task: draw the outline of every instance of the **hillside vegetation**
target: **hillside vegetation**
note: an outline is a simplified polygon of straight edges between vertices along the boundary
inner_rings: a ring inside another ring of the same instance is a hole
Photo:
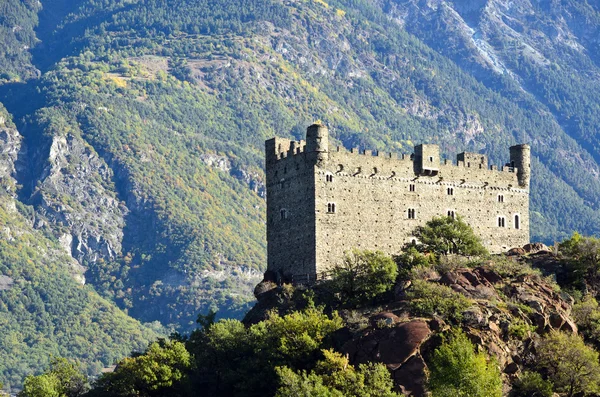
[[[569,237],[574,230],[596,235],[600,226],[598,128],[598,6],[586,1],[507,3],[501,0],[430,2],[424,5],[417,1],[215,0],[77,0],[5,1],[0,8],[0,100],[14,121],[11,143],[2,142],[3,163],[1,184],[8,193],[4,205],[29,207],[33,235],[57,240],[74,265],[84,267],[87,286],[140,322],[158,322],[185,332],[193,329],[196,314],[218,308],[220,317],[241,317],[252,301],[251,289],[260,279],[265,260],[263,141],[275,135],[302,139],[306,126],[318,119],[328,124],[336,145],[409,153],[419,142],[438,143],[449,157],[464,149],[487,153],[496,165],[508,160],[508,146],[526,141],[532,145],[532,239],[552,243]]]
[[[448,225],[441,227],[433,221],[426,227],[438,234],[458,230],[469,235],[469,241],[457,245],[457,255],[435,255],[431,245],[412,245],[394,259],[380,252],[355,250],[333,269],[331,278],[308,287],[262,281],[255,290],[258,302],[243,321],[228,319],[216,321],[214,312],[198,316],[198,328],[188,335],[175,334],[150,344],[144,352],[121,361],[114,372],[105,374],[89,385],[72,364],[70,371],[59,370],[69,362],[54,363],[43,375],[27,378],[21,397],[35,397],[42,386],[48,394],[65,388],[67,396],[195,396],[200,389],[205,396],[337,396],[367,397],[374,396],[491,397],[563,396],[594,396],[600,389],[600,366],[598,350],[598,305],[594,294],[582,295],[583,291],[596,291],[598,270],[586,272],[577,288],[546,268],[546,276],[535,265],[554,263],[553,269],[586,267],[590,257],[598,254],[597,239],[574,236],[561,244],[554,254],[542,245],[528,245],[526,253],[490,256],[481,250],[478,256],[462,256],[480,243],[471,230],[463,231],[463,222],[448,218]],[[554,278],[563,280],[562,285],[555,284]],[[561,288],[570,288],[571,295]]]

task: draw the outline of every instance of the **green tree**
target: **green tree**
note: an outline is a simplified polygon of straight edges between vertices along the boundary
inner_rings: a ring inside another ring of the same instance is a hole
[[[295,370],[310,367],[317,360],[321,349],[330,345],[330,335],[343,326],[341,318],[335,313],[330,317],[324,314],[321,308],[310,307],[305,310],[281,316],[274,312],[269,313],[268,318],[262,322],[246,327],[238,320],[222,320],[192,334],[188,343],[189,349],[195,355],[197,368],[197,380],[202,388],[210,395],[225,396],[229,395],[248,396],[273,395],[277,385],[277,375],[274,367],[285,366]]]
[[[119,363],[115,371],[101,376],[96,383],[94,395],[123,396],[132,396],[148,397],[169,395],[178,396],[186,386],[186,382],[191,366],[191,357],[184,344],[177,341],[167,341],[161,340],[151,344],[144,353],[136,357],[126,358]]]
[[[450,217],[436,217],[429,221],[424,226],[420,226],[415,229],[414,235],[418,240],[420,244],[418,246],[422,251],[431,252],[440,255],[455,254],[468,256],[483,255],[487,253],[481,242],[479,237],[475,235],[471,227],[461,219],[458,215],[456,218]]]
[[[37,376],[29,376],[24,380],[23,389],[18,395],[18,397],[63,397],[60,392],[60,383],[57,377],[52,374],[44,374]]]
[[[295,372],[287,367],[280,367],[276,369],[280,381],[280,385],[275,397],[299,396],[314,397],[312,396],[327,397],[393,397],[399,395],[392,391],[393,383],[388,370],[385,365],[377,363],[361,364],[358,369],[349,364],[348,358],[332,350],[323,350],[322,352],[325,358],[317,363],[315,369],[309,373],[303,371]]]
[[[579,335],[563,333],[558,331],[552,331],[541,341],[537,349],[537,363],[540,368],[547,371],[555,386],[555,390],[564,393],[569,397],[581,393],[586,395],[600,391],[600,365],[598,361],[599,353],[586,345]]]
[[[38,376],[28,376],[24,383],[23,390],[19,393],[19,397],[55,396],[60,397],[78,397],[83,395],[88,389],[88,381],[86,377],[75,364],[64,358],[57,358],[52,360],[50,367],[46,372]]]
[[[581,288],[581,284],[586,281],[596,284],[600,267],[600,239],[595,237],[584,237],[578,233],[574,233],[571,238],[560,243],[559,248],[559,252],[565,261],[565,273],[567,278],[566,282],[573,284],[577,287]]]
[[[483,352],[475,353],[474,347],[465,334],[458,330],[454,330],[434,352],[429,364],[429,372],[428,387],[434,397],[502,397],[502,382],[497,363],[489,360]]]
[[[371,251],[367,250],[361,251],[355,249],[346,254],[341,263],[335,265],[331,270],[332,281],[333,289],[341,295],[342,302],[356,305],[368,303],[378,296],[390,290],[393,286],[398,273],[398,268],[395,262],[388,256],[380,251]]]

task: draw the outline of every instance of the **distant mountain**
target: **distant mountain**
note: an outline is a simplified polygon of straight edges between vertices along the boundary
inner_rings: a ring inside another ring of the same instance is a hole
[[[493,163],[502,164],[507,158],[510,144],[530,142],[533,150],[532,239],[552,243],[576,231],[597,235],[600,223],[599,140],[599,7],[591,1],[480,1],[354,0],[350,1],[236,0],[72,0],[34,1],[6,0],[0,7],[0,100],[9,111],[23,140],[17,156],[5,158],[4,205],[25,208],[33,222],[24,227],[61,244],[70,262],[85,269],[86,285],[142,322],[156,321],[189,330],[197,315],[218,307],[222,316],[239,316],[247,309],[253,285],[259,280],[265,264],[263,141],[274,135],[302,138],[305,127],[318,118],[328,124],[337,144],[406,153],[418,142],[438,143],[449,157],[462,149],[488,153]],[[14,266],[8,261],[1,277]]]

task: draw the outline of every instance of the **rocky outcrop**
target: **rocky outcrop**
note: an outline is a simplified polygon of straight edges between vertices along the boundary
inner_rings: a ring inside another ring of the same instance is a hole
[[[0,184],[2,189],[12,195],[14,195],[16,191],[16,176],[18,165],[19,155],[22,149],[22,137],[16,128],[9,126],[6,119],[0,112]]]
[[[400,319],[392,313],[382,313],[377,315],[375,319],[383,320],[384,324],[383,328],[373,328],[364,333],[360,338],[349,341],[343,346],[342,351],[348,355],[354,364],[365,363],[375,361],[384,363],[392,373],[395,383],[402,392],[408,395],[424,395],[425,391],[424,384],[425,380],[424,373],[426,365],[421,353],[421,348],[431,336],[432,332],[427,322],[423,320],[415,320],[399,323],[393,319]],[[392,319],[391,323],[386,319]]]
[[[50,148],[47,163],[38,181],[37,188],[32,195],[31,202],[35,205],[38,215],[38,227],[48,221],[60,234],[59,239],[64,248],[80,263],[94,262],[100,259],[111,260],[120,255],[123,236],[124,219],[128,210],[119,200],[114,192],[112,170],[96,152],[80,138],[72,134],[53,136]]]
[[[462,268],[450,271],[428,281],[445,285],[472,300],[472,306],[463,312],[460,326],[475,345],[477,350],[483,350],[496,359],[505,378],[507,384],[527,366],[535,355],[535,345],[538,338],[551,330],[577,333],[577,327],[570,316],[571,303],[535,272],[521,274],[511,277],[503,276],[491,264],[473,269]],[[351,362],[355,364],[373,361],[384,363],[392,374],[397,390],[408,396],[425,396],[425,383],[428,357],[440,343],[439,335],[451,327],[442,318],[413,318],[407,308],[408,303],[401,299],[393,305],[394,309],[372,315],[369,320],[370,326],[343,345],[342,351],[350,356]],[[411,289],[410,285],[405,285],[404,289]]]

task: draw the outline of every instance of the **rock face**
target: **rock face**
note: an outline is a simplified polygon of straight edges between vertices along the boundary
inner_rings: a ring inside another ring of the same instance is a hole
[[[72,134],[53,136],[47,162],[38,180],[37,187],[30,200],[35,206],[40,217],[47,220],[55,227],[62,227],[65,231],[59,238],[64,248],[81,264],[94,262],[100,259],[111,260],[120,255],[127,208],[121,204],[114,192],[112,171],[90,146],[86,144],[78,137]]]
[[[375,361],[384,363],[392,373],[394,379],[401,391],[408,395],[424,395],[424,376],[425,362],[421,354],[421,347],[433,333],[425,320],[412,320],[407,322],[401,323],[380,329],[372,329],[368,331],[359,339],[353,340],[345,344],[342,349],[350,358],[353,363],[357,364]],[[396,315],[391,313],[383,313],[375,316],[389,318]]]

